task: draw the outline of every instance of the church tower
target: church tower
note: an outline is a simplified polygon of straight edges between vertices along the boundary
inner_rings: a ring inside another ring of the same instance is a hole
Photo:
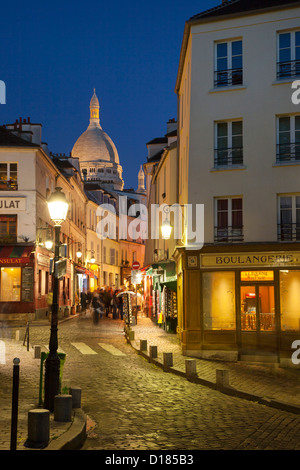
[[[98,99],[94,88],[94,92],[90,102],[90,121],[87,129],[77,140],[72,149],[72,158],[78,158],[82,177],[86,181],[96,182],[100,183],[102,187],[108,190],[122,190],[124,185],[122,177],[122,167],[119,162],[119,156],[116,148],[112,140],[103,130],[100,124],[100,107]]]

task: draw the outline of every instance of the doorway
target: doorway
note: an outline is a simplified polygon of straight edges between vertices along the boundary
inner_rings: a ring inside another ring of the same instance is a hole
[[[250,284],[244,285],[240,285],[240,323],[241,327],[240,342],[240,350],[241,354],[256,354],[260,352],[269,353],[276,353],[277,349],[277,340],[275,314],[275,289],[274,284],[266,283],[260,284],[256,283]]]

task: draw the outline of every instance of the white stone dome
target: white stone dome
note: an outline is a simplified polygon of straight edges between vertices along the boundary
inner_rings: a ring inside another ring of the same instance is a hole
[[[94,94],[90,103],[90,123],[87,129],[78,139],[74,145],[72,151],[72,157],[78,158],[80,163],[81,162],[104,161],[119,164],[119,156],[116,148],[110,137],[105,133],[100,125],[99,114],[99,102],[94,89]]]

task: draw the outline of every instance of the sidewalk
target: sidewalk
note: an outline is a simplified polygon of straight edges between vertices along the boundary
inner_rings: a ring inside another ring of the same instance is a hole
[[[1,329],[0,347],[0,450],[10,450],[12,411],[13,367],[13,359],[17,357],[20,361],[19,370],[19,389],[18,412],[17,435],[17,450],[37,450],[23,446],[28,437],[28,411],[38,408],[39,394],[40,360],[34,358],[34,352],[31,344],[28,352],[26,345],[23,345],[23,338],[17,341],[15,337],[16,329],[14,328]],[[83,411],[79,408],[73,410],[72,422],[62,422],[54,421],[53,413],[50,413],[50,440],[46,450],[74,450],[79,448],[86,435],[86,417]]]
[[[150,361],[150,346],[157,346],[157,358],[151,360],[151,362],[164,369],[164,353],[172,353],[173,366],[168,368],[168,372],[187,377],[186,370],[186,360],[193,360],[197,375],[189,376],[189,380],[216,389],[224,393],[250,400],[286,411],[300,414],[300,369],[286,369],[276,366],[257,364],[250,364],[243,362],[226,362],[201,359],[183,356],[176,334],[169,334],[163,329],[155,325],[149,318],[141,317],[131,329],[134,333],[134,340],[128,340],[138,353]],[[226,370],[228,385],[216,381],[217,370]],[[141,340],[147,340],[147,351],[141,351]]]

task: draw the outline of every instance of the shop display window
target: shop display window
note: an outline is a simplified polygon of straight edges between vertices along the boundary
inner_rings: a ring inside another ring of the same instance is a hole
[[[21,300],[21,268],[1,268],[0,293],[0,302],[12,302]]]
[[[235,272],[207,272],[202,275],[203,290],[203,326],[205,330],[234,330],[236,326],[235,286]]]
[[[280,270],[280,302],[281,324],[281,331],[299,331],[300,327],[300,270]]]

